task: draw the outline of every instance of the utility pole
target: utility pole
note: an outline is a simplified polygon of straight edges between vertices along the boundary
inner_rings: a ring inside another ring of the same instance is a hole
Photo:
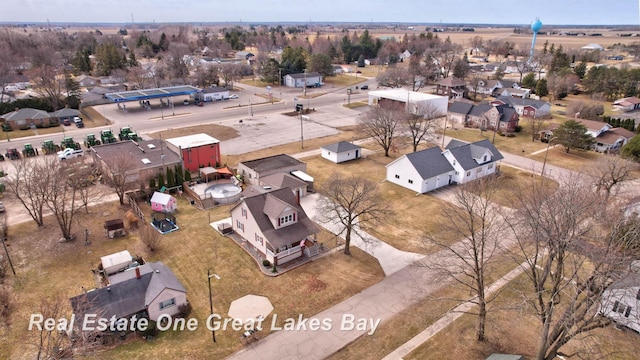
[[[300,119],[300,123],[301,141],[301,149],[305,148],[304,147],[303,134],[303,124],[302,111],[299,112]]]
[[[304,91],[304,95],[306,98],[307,84],[307,72],[305,68],[304,71],[304,88],[303,93]]]
[[[6,255],[12,271],[15,277],[16,273],[10,257],[5,243],[6,241],[6,237],[3,236],[2,238],[2,242],[4,250]]]

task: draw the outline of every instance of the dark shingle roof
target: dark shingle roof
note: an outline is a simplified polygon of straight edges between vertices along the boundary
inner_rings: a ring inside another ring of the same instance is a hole
[[[472,107],[469,113],[471,115],[477,116],[481,116],[483,115],[493,107],[494,106],[488,103],[480,103],[482,104],[475,105]]]
[[[479,164],[473,159],[479,159],[488,149],[491,154],[491,162],[502,160],[504,158],[502,155],[488,139],[486,139],[470,144],[466,144],[457,140],[453,140],[447,145],[446,149],[449,150],[454,157],[462,167],[465,170],[470,170],[484,164]]]
[[[496,98],[506,104],[510,105],[514,108],[516,105],[523,106],[530,106],[538,109],[547,104],[547,102],[528,98],[520,98],[508,96],[499,96]]]
[[[441,174],[454,170],[452,166],[442,154],[442,152],[439,147],[433,147],[431,148],[415,152],[405,155],[407,158],[423,179],[428,179]]]
[[[343,141],[325,146],[321,148],[336,153],[340,153],[348,151],[361,149],[361,147],[357,145],[348,142]]]
[[[474,106],[472,103],[463,102],[461,101],[454,101],[450,106],[448,110],[448,112],[461,114],[469,114],[469,113]]]
[[[319,231],[316,225],[308,217],[302,208],[298,204],[291,188],[282,188],[266,193],[245,198],[243,201],[251,213],[257,225],[264,235],[266,240],[271,244],[274,249],[287,245],[302,239]],[[276,216],[287,206],[295,209],[298,214],[298,218],[297,222],[279,229],[275,229],[272,224],[268,215]]]
[[[56,111],[49,114],[53,117],[59,118],[63,118],[68,117],[79,116],[80,115],[80,111],[75,109],[65,108]]]
[[[133,270],[115,274],[109,278],[111,285],[76,296],[70,299],[73,310],[76,315],[96,314],[100,317],[109,318],[114,315],[118,318],[126,317],[142,311],[166,288],[186,293],[186,290],[170,269],[160,262],[155,263],[148,263],[139,267],[141,276],[137,279]]]

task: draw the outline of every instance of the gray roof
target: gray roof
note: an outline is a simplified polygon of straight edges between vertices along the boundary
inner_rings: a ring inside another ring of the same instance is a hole
[[[68,118],[80,115],[80,111],[75,109],[68,108],[64,108],[49,114],[53,117],[60,118]]]
[[[275,249],[304,239],[308,236],[319,232],[318,228],[308,217],[300,205],[298,204],[291,188],[282,188],[267,193],[259,194],[243,199],[243,203],[245,204],[255,220],[257,225],[264,235],[267,242]],[[277,216],[286,206],[293,207],[297,212],[298,216],[297,222],[279,229],[275,229],[272,224],[268,215]]]
[[[92,147],[97,157],[107,162],[113,158],[124,154],[136,160],[137,167],[131,170],[147,168],[155,168],[165,166],[172,166],[182,163],[180,156],[168,148],[163,140],[155,139],[154,140],[142,141],[136,143],[132,140],[100,145]],[[143,163],[141,159],[149,159],[148,164]],[[148,145],[152,145],[151,149]]]
[[[33,119],[49,119],[51,116],[46,111],[30,108],[23,108],[16,111],[11,112],[1,115],[0,117],[8,121],[15,121]]]
[[[361,147],[357,145],[353,144],[349,142],[348,142],[343,141],[325,146],[321,148],[336,153],[340,153],[353,150],[357,150],[361,149]]]
[[[454,170],[452,166],[442,154],[442,152],[440,148],[436,146],[431,148],[411,153],[405,155],[407,158],[423,179],[428,179],[441,174]]]
[[[512,107],[506,104],[505,105],[501,105],[497,106],[496,107],[501,115],[499,122],[500,121],[509,121],[514,114],[517,114],[517,111]]]
[[[499,96],[496,98],[504,103],[510,105],[514,108],[516,105],[523,106],[531,106],[538,109],[549,103],[544,101],[527,98],[520,98],[508,96]]]
[[[148,263],[139,267],[141,276],[138,280],[133,269],[125,272],[115,274],[109,278],[110,285],[70,298],[74,314],[82,316],[86,314],[96,314],[100,317],[109,318],[114,315],[118,318],[128,317],[132,315],[146,310],[148,305],[166,288],[186,293],[186,290],[170,269],[160,262],[155,263]]]
[[[304,163],[288,155],[284,154],[280,154],[272,156],[258,159],[240,162],[245,166],[259,173],[265,171],[275,169],[288,167],[297,165],[304,164]]]
[[[450,106],[448,110],[448,112],[454,113],[463,114],[465,115],[469,113],[474,106],[473,103],[471,103],[460,101],[454,101]]]
[[[298,188],[303,186],[307,186],[306,182],[294,176],[284,172],[280,172],[260,178],[260,183],[264,185],[268,185],[277,188],[286,188],[284,187],[293,188]]]
[[[472,107],[469,113],[471,115],[477,116],[481,116],[483,115],[493,107],[494,106],[488,103],[480,103],[482,104],[475,105]]]
[[[485,139],[474,143],[467,144],[457,140],[451,140],[445,149],[449,150],[454,157],[462,167],[465,170],[470,170],[485,164],[479,164],[473,159],[479,159],[488,149],[491,154],[491,158],[489,162],[494,162],[504,159],[502,155],[488,139]]]
[[[305,77],[310,78],[315,77],[319,77],[323,76],[319,73],[317,72],[311,72],[304,74],[306,73],[289,74],[289,76],[295,79],[304,79]]]

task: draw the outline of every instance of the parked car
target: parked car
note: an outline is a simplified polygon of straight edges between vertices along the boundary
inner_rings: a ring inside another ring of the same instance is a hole
[[[362,90],[367,90],[369,89],[368,85],[363,85],[359,88]]]
[[[63,125],[66,126],[70,126],[71,124],[71,120],[69,120],[68,118],[63,120]]]
[[[184,99],[186,100],[183,101],[183,105],[187,106],[190,105],[190,104],[189,100]]]
[[[229,97],[229,99],[238,99],[239,96],[236,94],[231,94]]]

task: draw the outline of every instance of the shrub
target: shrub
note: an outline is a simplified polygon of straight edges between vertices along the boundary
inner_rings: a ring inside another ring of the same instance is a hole
[[[152,320],[150,320],[149,319],[147,328],[143,331],[141,333],[142,336],[146,338],[147,337],[154,336],[158,334],[158,330],[156,325],[156,321]]]
[[[179,311],[176,317],[181,318],[187,318],[191,312],[192,311],[192,307],[189,301],[187,303],[180,305],[178,309],[179,309]]]
[[[150,225],[146,225],[140,229],[139,234],[141,240],[147,247],[151,251],[155,251],[158,247],[160,243],[160,233],[154,228]]]
[[[519,125],[518,124],[515,128],[515,132],[518,133],[522,131],[523,127]]]
[[[265,267],[269,267],[271,264],[269,260],[265,259],[262,262],[263,266]]]

